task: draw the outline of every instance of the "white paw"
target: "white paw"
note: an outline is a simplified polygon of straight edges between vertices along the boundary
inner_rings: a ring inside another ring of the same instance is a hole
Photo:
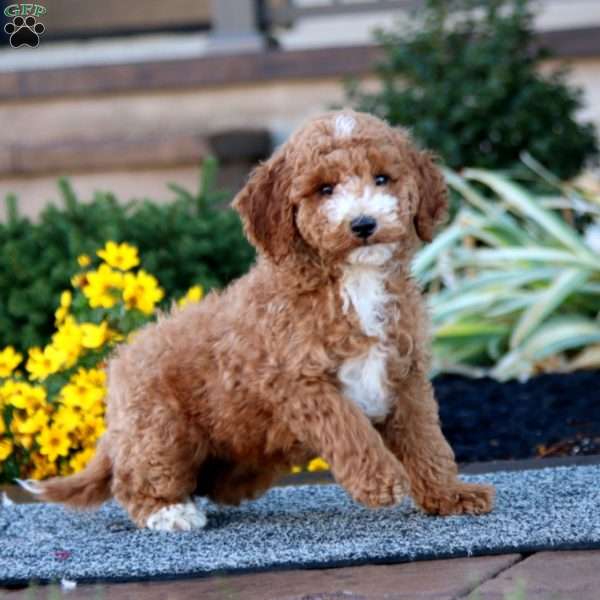
[[[407,492],[406,487],[400,484],[396,484],[393,488],[393,495],[395,504],[400,504],[407,495]]]
[[[185,502],[164,507],[149,517],[146,523],[147,527],[152,530],[173,532],[174,531],[189,531],[203,528],[206,524],[207,520],[204,512],[196,508],[192,501]]]

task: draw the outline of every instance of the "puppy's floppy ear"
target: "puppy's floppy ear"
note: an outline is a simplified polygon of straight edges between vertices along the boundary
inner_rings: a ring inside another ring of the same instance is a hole
[[[239,213],[243,221],[246,234],[251,243],[261,252],[278,264],[291,250],[296,236],[294,221],[293,206],[289,197],[291,176],[287,169],[284,153],[280,150],[268,161],[260,165],[252,172],[248,181],[242,190],[237,194],[232,205]]]
[[[414,151],[413,158],[415,166],[416,180],[418,192],[418,206],[414,221],[416,232],[421,240],[428,242],[432,240],[435,228],[446,218],[448,203],[448,196],[447,187],[442,172],[436,165],[430,152]]]

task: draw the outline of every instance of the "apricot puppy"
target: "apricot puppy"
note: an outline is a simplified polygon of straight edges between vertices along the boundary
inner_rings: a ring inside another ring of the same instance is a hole
[[[427,316],[419,289],[410,276],[410,259],[421,241],[429,242],[447,207],[445,181],[428,153],[416,150],[406,133],[366,114],[344,111],[317,117],[295,133],[266,163],[259,165],[233,203],[244,221],[246,236],[259,252],[253,269],[220,293],[212,293],[200,303],[172,311],[141,330],[131,343],[119,347],[109,364],[107,430],[92,461],[82,473],[37,484],[34,489],[45,499],[79,507],[95,506],[114,495],[138,526],[161,530],[186,530],[203,527],[207,520],[190,500],[194,492],[228,504],[259,496],[288,468],[318,453],[328,461],[335,478],[353,498],[369,507],[390,506],[409,494],[424,511],[434,514],[484,513],[492,509],[493,488],[460,482],[452,450],[441,433],[437,405],[427,376],[429,344]]]

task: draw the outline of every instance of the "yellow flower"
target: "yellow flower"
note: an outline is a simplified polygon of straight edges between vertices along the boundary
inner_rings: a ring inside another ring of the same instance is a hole
[[[74,432],[82,423],[81,413],[68,406],[62,406],[53,414],[53,424],[57,427],[69,433]]]
[[[119,272],[115,271],[105,264],[101,264],[97,271],[92,271],[86,274],[85,284],[83,286],[83,293],[87,297],[92,308],[111,308],[117,303],[117,298],[115,291],[120,290],[123,285],[123,275]]]
[[[69,384],[71,384],[82,388],[95,387],[103,387],[106,383],[106,374],[100,369],[90,369],[80,368],[70,377]]]
[[[104,321],[99,325],[91,323],[85,323],[81,324],[82,338],[82,344],[85,348],[94,349],[101,347],[110,337],[110,333],[107,322]]]
[[[69,383],[62,388],[60,392],[60,398],[62,403],[67,406],[85,411],[89,411],[100,402],[104,395],[104,391],[98,388],[92,386]]]
[[[143,270],[139,270],[136,275],[129,273],[125,274],[123,296],[126,306],[130,309],[134,308],[139,310],[145,314],[150,314],[154,311],[155,304],[163,298],[164,294],[163,290],[159,287],[158,282],[155,277],[147,273]]]
[[[21,419],[21,414],[17,412],[14,412],[10,424],[10,430],[13,434],[14,435],[18,434],[23,421],[22,417]]]
[[[97,255],[105,261],[111,267],[126,271],[138,265],[139,266],[138,249],[135,247],[125,243],[117,244],[112,241],[108,241],[103,249],[98,251]]]
[[[292,474],[297,474],[301,472],[302,472],[302,468],[299,466],[292,466],[291,471]]]
[[[34,453],[31,455],[32,467],[28,474],[31,479],[38,480],[44,479],[48,477],[55,476],[57,473],[57,467],[55,463],[49,461],[47,457],[38,453]]]
[[[13,450],[13,442],[10,440],[5,438],[0,440],[0,462],[2,462],[8,458],[12,454]]]
[[[14,402],[20,403],[21,401],[20,397],[22,392],[22,388],[25,384],[22,382],[11,380],[6,380],[2,386],[0,386],[0,405],[8,404],[13,405]]]
[[[13,419],[14,432],[21,435],[29,436],[37,433],[43,430],[48,425],[48,415],[45,410],[39,409],[34,414],[23,420],[18,419],[18,420]]]
[[[4,419],[0,413],[0,436],[3,436],[6,432],[6,427]]]
[[[32,434],[28,433],[21,433],[21,428],[23,428],[26,421],[30,419],[23,419],[21,414],[16,411],[13,415],[10,426],[10,430],[13,436],[16,445],[29,449],[33,442]],[[27,423],[25,429],[31,424]]]
[[[321,458],[315,458],[308,463],[307,470],[311,472],[329,470],[329,466],[327,462]]]
[[[80,423],[77,429],[78,438],[83,441],[85,445],[94,445],[97,440],[103,435],[106,429],[106,425],[104,419],[100,416],[94,417],[87,415]]]
[[[7,404],[11,405],[19,409],[25,409],[25,399],[20,389],[17,389],[7,400]]]
[[[199,302],[202,298],[204,292],[202,286],[196,285],[190,288],[184,297],[181,298],[178,302],[179,306],[183,307],[191,303]]]
[[[80,368],[71,378],[71,382],[78,384],[102,387],[106,385],[106,373],[103,369],[94,368],[88,369]]]
[[[71,279],[71,285],[75,288],[79,288],[84,286],[87,282],[87,275],[83,273],[79,273],[74,275]]]
[[[29,358],[26,364],[26,368],[29,372],[32,379],[39,380],[44,380],[50,375],[57,372],[65,362],[67,358],[66,354],[52,345],[48,345],[43,351],[39,348],[33,348],[29,350]]]
[[[55,318],[55,325],[60,325],[65,319],[69,313],[68,309],[61,306],[56,310],[54,314]]]
[[[95,453],[95,447],[90,447],[82,450],[73,455],[69,462],[70,467],[74,473],[78,472],[84,469]]]
[[[71,306],[72,302],[72,293],[70,290],[66,290],[61,293],[60,300],[60,306],[65,308],[69,308]]]
[[[82,254],[77,257],[77,261],[80,267],[84,268],[90,265],[91,263],[91,259],[89,255],[85,254]]]
[[[59,427],[52,426],[43,430],[35,439],[39,445],[41,454],[45,455],[50,462],[55,462],[59,456],[67,456],[71,446],[71,441],[67,432]]]
[[[32,414],[46,406],[47,394],[46,389],[41,386],[33,386],[29,385],[24,391],[23,394],[25,406],[24,407],[28,414]]]
[[[81,328],[72,316],[68,316],[58,328],[57,332],[52,337],[52,345],[65,354],[65,367],[71,367],[76,363],[80,355],[83,348],[82,340],[83,333]]]
[[[5,383],[0,384],[0,406],[2,406],[13,392],[14,387],[16,384],[16,382],[10,379],[3,382]]]
[[[98,369],[79,369],[77,373],[72,376],[68,384],[63,387],[60,392],[60,399],[63,404],[72,408],[82,410],[88,415],[93,416],[103,415],[104,409],[104,397],[106,393],[106,376],[104,372]]]
[[[19,353],[16,352],[12,346],[7,346],[0,353],[0,378],[4,378],[9,377],[22,360],[23,356]]]
[[[72,293],[68,290],[62,292],[60,299],[60,304],[59,308],[55,312],[55,324],[59,325],[64,322],[69,313],[69,309],[71,305],[72,301]]]
[[[33,435],[25,434],[18,434],[14,436],[16,444],[21,447],[26,449],[30,449],[33,443]]]
[[[13,389],[13,392],[7,402],[16,408],[26,410],[29,415],[44,407],[47,397],[45,388],[41,386],[33,386],[24,382],[16,382]]]

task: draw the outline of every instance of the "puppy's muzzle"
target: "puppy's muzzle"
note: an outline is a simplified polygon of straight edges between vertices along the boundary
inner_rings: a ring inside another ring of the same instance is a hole
[[[369,238],[375,231],[377,226],[377,221],[372,217],[364,215],[360,215],[360,216],[352,220],[350,224],[350,228],[354,235],[359,238],[365,240]]]

